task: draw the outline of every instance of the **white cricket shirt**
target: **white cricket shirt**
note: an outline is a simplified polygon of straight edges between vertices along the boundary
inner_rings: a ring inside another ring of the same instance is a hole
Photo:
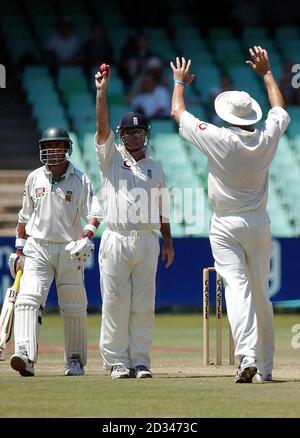
[[[22,208],[19,213],[19,222],[26,224],[26,233],[35,238],[47,240],[55,242],[68,242],[79,239],[82,233],[81,218],[87,221],[94,217],[100,222],[102,218],[99,201],[93,191],[91,183],[86,175],[69,163],[69,165],[63,179],[59,182],[52,184],[52,174],[45,165],[35,170],[28,175],[25,185]]]
[[[115,137],[112,129],[105,144],[97,145],[95,135],[96,153],[99,164],[103,195],[103,209],[104,223],[109,229],[122,231],[139,230],[160,230],[160,215],[165,218],[169,217],[168,191],[165,187],[165,183],[164,174],[160,164],[149,157],[149,152],[147,149],[144,158],[136,162],[132,156],[128,153],[123,145],[119,145],[115,143]]]
[[[236,127],[223,128],[201,121],[186,111],[181,115],[179,132],[182,137],[199,148],[208,157],[208,197],[213,210],[217,212],[234,213],[261,209],[266,207],[268,196],[268,171],[277,148],[280,137],[285,131],[290,121],[288,113],[282,107],[274,107],[269,111],[266,122],[252,132],[246,131]]]

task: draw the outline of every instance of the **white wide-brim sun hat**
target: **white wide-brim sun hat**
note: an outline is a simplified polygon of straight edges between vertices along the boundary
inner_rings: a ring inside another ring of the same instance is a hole
[[[262,117],[262,111],[260,106],[257,101],[252,98],[248,93],[241,91],[227,91],[218,95],[215,100],[215,110],[218,116],[222,119],[230,124],[244,126],[251,125],[257,123]]]

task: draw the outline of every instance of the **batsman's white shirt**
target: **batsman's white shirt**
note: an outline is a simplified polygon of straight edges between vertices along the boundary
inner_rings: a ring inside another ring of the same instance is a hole
[[[271,374],[273,367],[274,345],[273,314],[268,294],[268,285],[271,249],[270,219],[266,211],[268,195],[268,171],[277,148],[280,137],[285,131],[290,121],[288,113],[280,107],[274,107],[269,112],[265,123],[250,133],[237,127],[221,128],[201,121],[187,112],[182,113],[179,127],[181,136],[199,148],[208,157],[208,196],[214,212],[211,222],[210,241],[217,271],[224,279],[227,312],[231,327],[235,344],[235,354],[241,356],[245,355],[256,358],[258,371],[264,378]]]
[[[158,256],[160,251],[158,234],[153,231],[160,229],[160,214],[168,219],[168,215],[162,210],[161,193],[164,186],[164,176],[160,164],[149,158],[149,153],[142,159],[136,162],[123,146],[114,143],[114,133],[111,131],[105,144],[101,145],[96,144],[96,153],[98,158],[103,190],[104,220],[106,227],[101,239],[99,258],[99,262],[101,278],[101,291],[103,300],[100,345],[100,351],[104,360],[104,367],[109,368],[120,363],[129,368],[139,365],[150,367],[150,350],[152,338],[155,298],[155,280]],[[143,189],[143,194],[138,190]]]
[[[75,168],[70,162],[63,180],[57,183],[52,183],[52,174],[46,166],[43,166],[30,173],[26,180],[22,208],[19,213],[19,222],[26,224],[26,233],[30,236],[39,239],[55,242],[68,242],[79,239],[82,233],[82,226],[80,220],[82,218],[87,221],[93,217],[97,217],[100,223],[102,215],[98,199],[94,193],[90,182],[86,174]]]

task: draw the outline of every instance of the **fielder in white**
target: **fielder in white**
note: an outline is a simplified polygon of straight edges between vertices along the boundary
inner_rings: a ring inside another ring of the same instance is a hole
[[[229,124],[229,128],[221,128],[199,120],[186,111],[184,99],[184,87],[195,78],[189,72],[192,61],[176,58],[176,66],[171,63],[175,81],[172,104],[172,116],[179,125],[179,132],[182,137],[200,149],[208,157],[208,195],[214,213],[211,221],[210,240],[216,270],[224,279],[227,311],[235,344],[235,353],[241,360],[235,379],[236,383],[251,383],[255,373],[259,381],[267,381],[272,379],[274,348],[273,313],[268,294],[268,284],[271,247],[270,220],[266,210],[268,194],[268,171],[277,148],[280,137],[285,131],[290,121],[289,114],[283,109],[284,101],[272,73],[267,52],[258,45],[249,51],[252,59],[246,63],[256,72],[261,75],[266,87],[271,108],[265,122],[257,128],[251,127],[263,117],[259,104],[246,93],[239,91],[230,91],[222,93],[215,98],[215,109],[218,115]]]
[[[109,81],[109,74],[98,72],[95,77],[97,92],[96,106],[97,118],[97,130],[95,138],[96,148],[104,196],[104,219],[106,228],[102,236],[99,255],[102,301],[103,299],[100,349],[104,362],[104,367],[110,371],[111,378],[148,378],[153,376],[150,370],[150,352],[155,302],[155,279],[160,248],[158,231],[159,229],[164,239],[162,251],[163,258],[167,257],[167,268],[172,263],[174,255],[169,220],[168,204],[164,209],[163,203],[164,175],[160,165],[149,157],[149,152],[146,148],[149,132],[149,126],[145,117],[138,113],[126,113],[119,122],[120,144],[115,143],[115,136],[110,127],[106,92]]]
[[[10,256],[9,265],[13,277],[19,265],[23,266],[23,274],[15,307],[15,322],[14,327],[15,353],[11,358],[11,366],[23,376],[35,376],[34,364],[37,360],[38,339],[41,322],[42,311],[45,306],[50,287],[55,276],[60,309],[64,322],[65,350],[65,375],[83,375],[87,357],[87,299],[84,284],[84,262],[91,253],[94,247],[92,239],[101,220],[100,206],[87,176],[72,165],[68,160],[72,152],[72,142],[67,132],[60,128],[48,128],[43,134],[39,142],[40,150],[40,160],[44,165],[29,174],[25,186],[22,208],[19,213],[19,219],[16,232],[16,252]],[[88,223],[82,230],[81,218]]]

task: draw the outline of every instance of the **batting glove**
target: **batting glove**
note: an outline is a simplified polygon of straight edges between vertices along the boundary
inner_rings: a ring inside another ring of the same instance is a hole
[[[24,268],[25,256],[19,249],[18,252],[19,253],[12,253],[9,258],[8,263],[8,267],[9,265],[10,272],[13,278],[15,278],[16,273],[20,266],[21,267],[23,271]]]
[[[87,236],[76,241],[72,241],[67,244],[65,248],[66,251],[70,253],[70,258],[79,262],[84,262],[89,258],[92,253],[94,249],[94,244]]]

